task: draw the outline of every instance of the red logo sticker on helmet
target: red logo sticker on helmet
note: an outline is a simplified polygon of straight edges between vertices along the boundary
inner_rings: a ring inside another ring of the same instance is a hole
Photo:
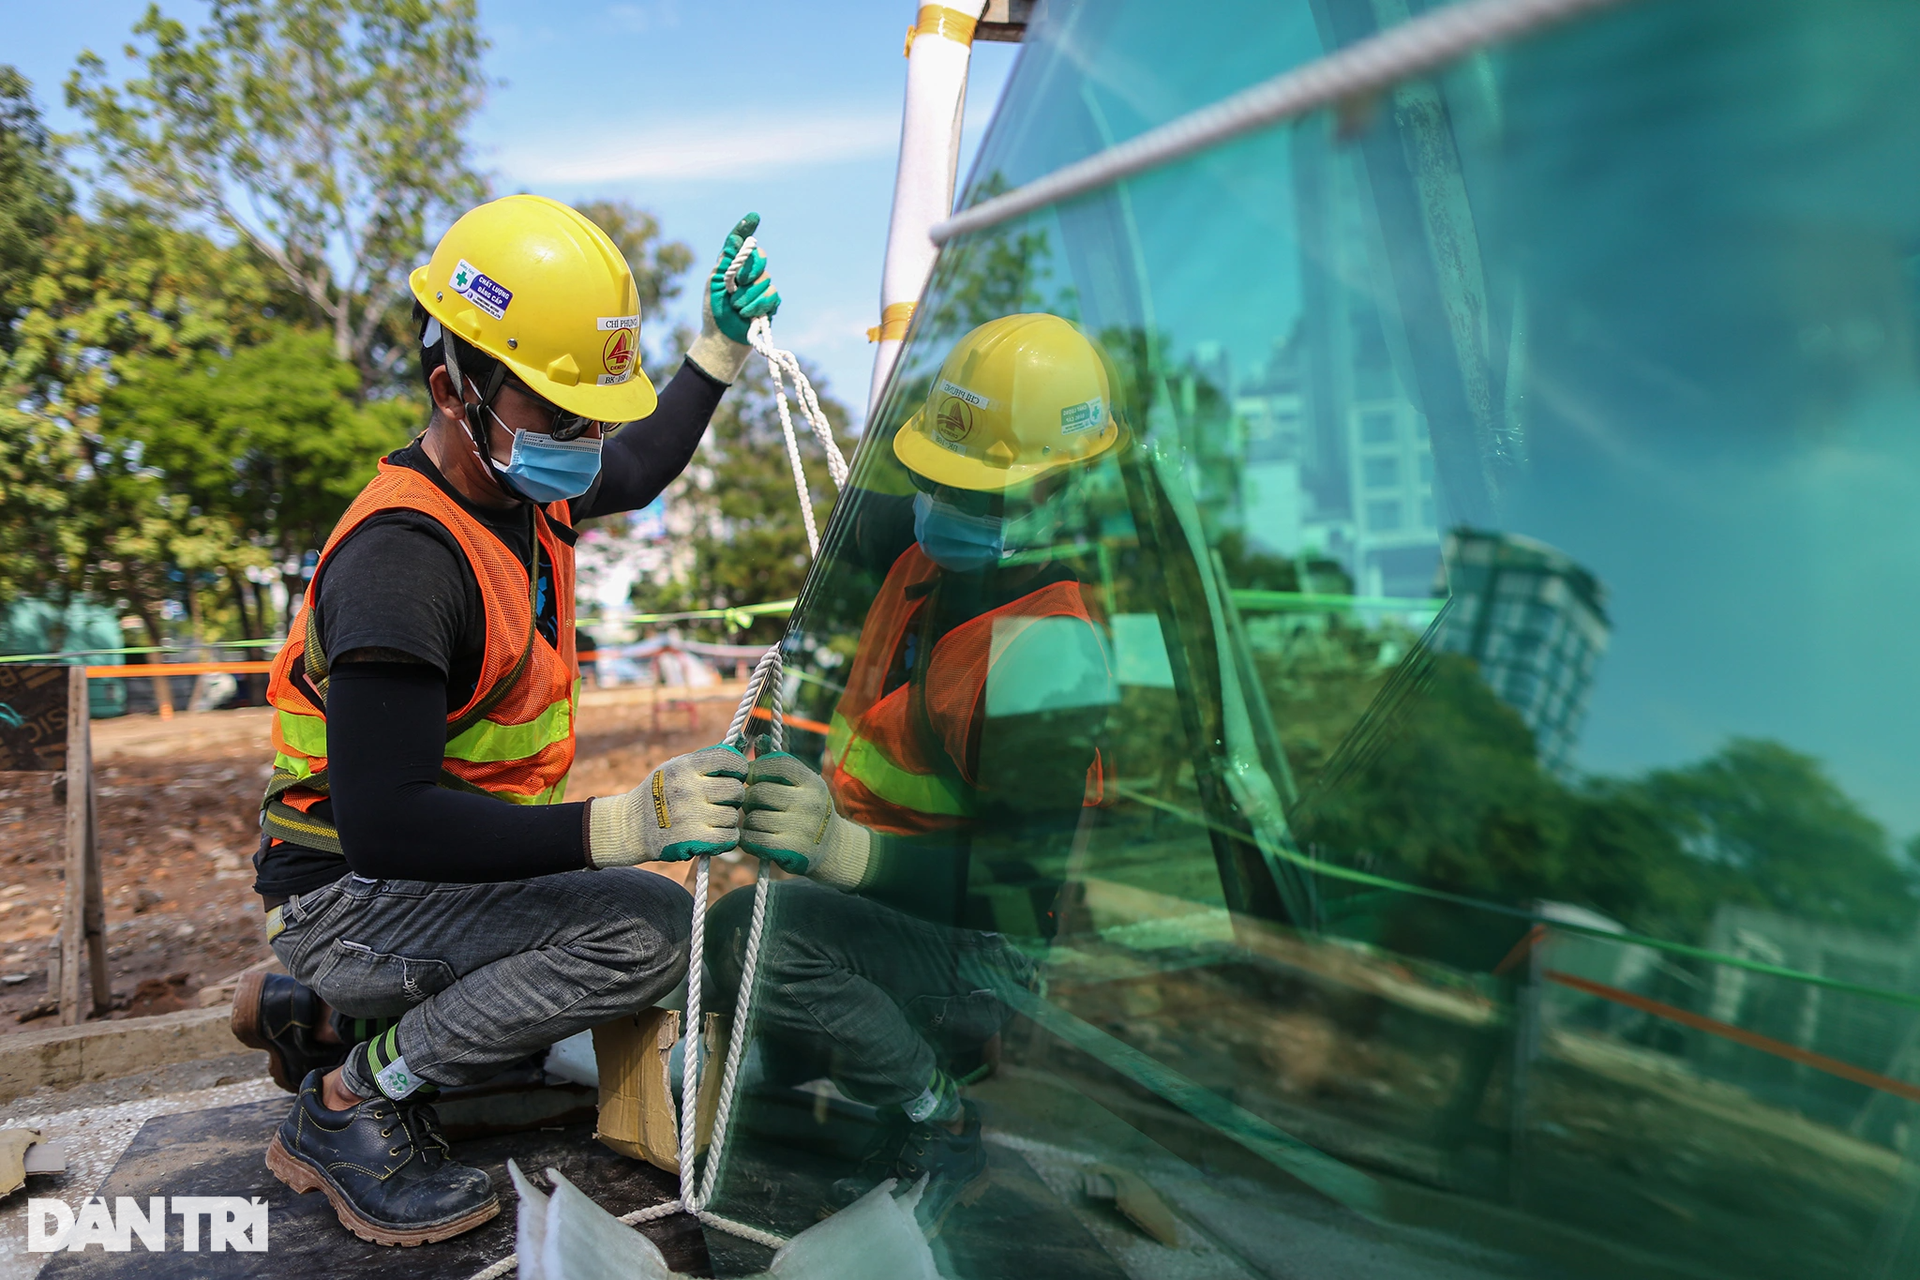
[[[936,434],[940,441],[950,447],[958,446],[972,432],[974,425],[974,409],[968,402],[949,396],[941,404],[935,423]]]
[[[603,365],[608,374],[623,378],[630,372],[634,362],[637,346],[637,331],[630,328],[618,328],[610,333],[603,347]]]

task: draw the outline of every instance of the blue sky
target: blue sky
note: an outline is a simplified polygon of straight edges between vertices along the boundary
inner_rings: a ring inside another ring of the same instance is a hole
[[[861,414],[873,355],[863,331],[877,321],[879,276],[891,195],[906,65],[901,44],[917,8],[916,0],[769,0],[744,4],[726,0],[556,0],[515,4],[481,1],[489,72],[500,81],[471,131],[478,159],[502,192],[526,189],[574,202],[603,195],[628,199],[656,213],[668,236],[688,242],[704,265],[739,214],[755,209],[764,216],[760,238],[785,301],[776,325],[776,341],[816,363],[856,419]],[[83,47],[124,66],[119,50],[147,0],[94,0],[60,7],[33,0],[0,0],[0,22],[9,35],[0,57],[27,75],[54,128],[74,127],[59,88]],[[984,43],[975,47],[961,169],[963,177],[1019,47]],[[197,26],[204,5],[163,0],[163,11]],[[659,332],[694,315],[690,296],[671,303]]]

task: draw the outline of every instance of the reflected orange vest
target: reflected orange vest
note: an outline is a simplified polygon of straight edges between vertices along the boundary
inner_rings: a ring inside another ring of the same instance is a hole
[[[481,673],[468,703],[450,712],[440,784],[521,804],[559,804],[576,750],[573,729],[577,668],[574,649],[574,573],[572,548],[555,535],[549,520],[568,522],[567,503],[555,503],[535,515],[536,537],[549,558],[558,619],[558,648],[536,633],[533,567],[520,562],[496,536],[419,471],[382,461],[376,476],[350,506],[326,542],[304,597],[304,626],[296,626],[273,664],[267,699],[277,710],[273,721],[274,767],[263,806],[262,827],[270,836],[339,853],[338,835],[330,823],[308,811],[328,793],[325,700],[328,675],[316,614],[320,575],[333,551],[368,518],[382,511],[408,509],[430,516],[454,535],[478,581],[486,627]]]
[[[994,656],[994,631],[998,620],[1072,617],[1093,624],[1077,583],[1058,581],[961,624],[940,638],[927,653],[918,657],[914,676],[890,692],[882,692],[927,599],[917,590],[942,571],[915,543],[896,560],[867,614],[844,692],[832,716],[822,769],[843,817],[874,830],[900,835],[919,835],[964,826],[976,811],[977,729],[983,714],[988,675]],[[1088,770],[1087,805],[1099,803],[1103,789],[1098,755]],[[915,708],[916,691],[925,709]]]

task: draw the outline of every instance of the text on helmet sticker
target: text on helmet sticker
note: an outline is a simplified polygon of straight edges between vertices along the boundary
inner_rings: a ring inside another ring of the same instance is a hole
[[[1067,406],[1061,410],[1061,431],[1062,435],[1103,428],[1105,422],[1104,403],[1102,397],[1095,397],[1085,402]]]
[[[597,328],[603,332],[621,329],[629,329],[638,330],[641,323],[641,316],[637,315],[614,317],[599,317],[597,321]]]
[[[989,408],[991,404],[990,399],[976,392],[958,385],[942,378],[938,387],[942,393],[955,397],[979,408]]]
[[[451,288],[497,320],[502,319],[513,297],[513,293],[462,258],[457,264],[449,282]]]

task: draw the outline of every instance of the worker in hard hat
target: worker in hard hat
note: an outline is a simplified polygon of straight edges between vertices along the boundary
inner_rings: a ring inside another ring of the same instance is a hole
[[[255,863],[271,946],[290,976],[252,976],[236,994],[232,1024],[241,1041],[267,1051],[275,1080],[299,1096],[268,1148],[267,1165],[296,1191],[323,1190],[347,1229],[374,1243],[405,1245],[444,1240],[494,1217],[500,1206],[485,1172],[454,1162],[429,1100],[441,1089],[475,1083],[571,1034],[653,1003],[683,978],[691,901],[680,885],[634,865],[734,847],[746,760],[723,747],[670,760],[628,795],[564,802],[575,746],[574,528],[582,519],[646,507],[688,463],[724,391],[744,365],[749,323],[780,305],[761,254],[751,253],[730,290],[723,277],[759,220],[751,214],[734,227],[706,284],[701,333],[658,396],[640,366],[641,315],[633,274],[614,243],[584,215],[549,199],[520,194],[481,205],[459,218],[411,280],[420,367],[433,410],[423,434],[385,459],[328,539],[270,681],[275,751]]]
[[[929,1182],[920,1210],[931,1227],[987,1169],[976,1108],[959,1091],[1009,1011],[1005,996],[1031,983],[1033,965],[965,906],[969,861],[1006,832],[1029,844],[1056,830],[1061,849],[1102,788],[1098,739],[1115,692],[1104,643],[1078,580],[1051,555],[1077,482],[1124,444],[1103,355],[1067,321],[1040,313],[999,318],[968,333],[947,355],[921,408],[894,436],[891,449],[915,487],[910,505],[868,491],[853,499],[853,555],[888,523],[911,524],[911,542],[895,552],[865,621],[831,725],[821,774],[784,751],[757,756],[749,768],[740,845],[815,883],[778,885],[753,1024],[801,1079],[825,1072],[846,1095],[877,1108],[891,1121],[858,1173],[835,1184],[832,1200],[846,1204],[884,1177]],[[717,904],[712,932],[721,1002],[737,989],[751,895],[741,890]]]

